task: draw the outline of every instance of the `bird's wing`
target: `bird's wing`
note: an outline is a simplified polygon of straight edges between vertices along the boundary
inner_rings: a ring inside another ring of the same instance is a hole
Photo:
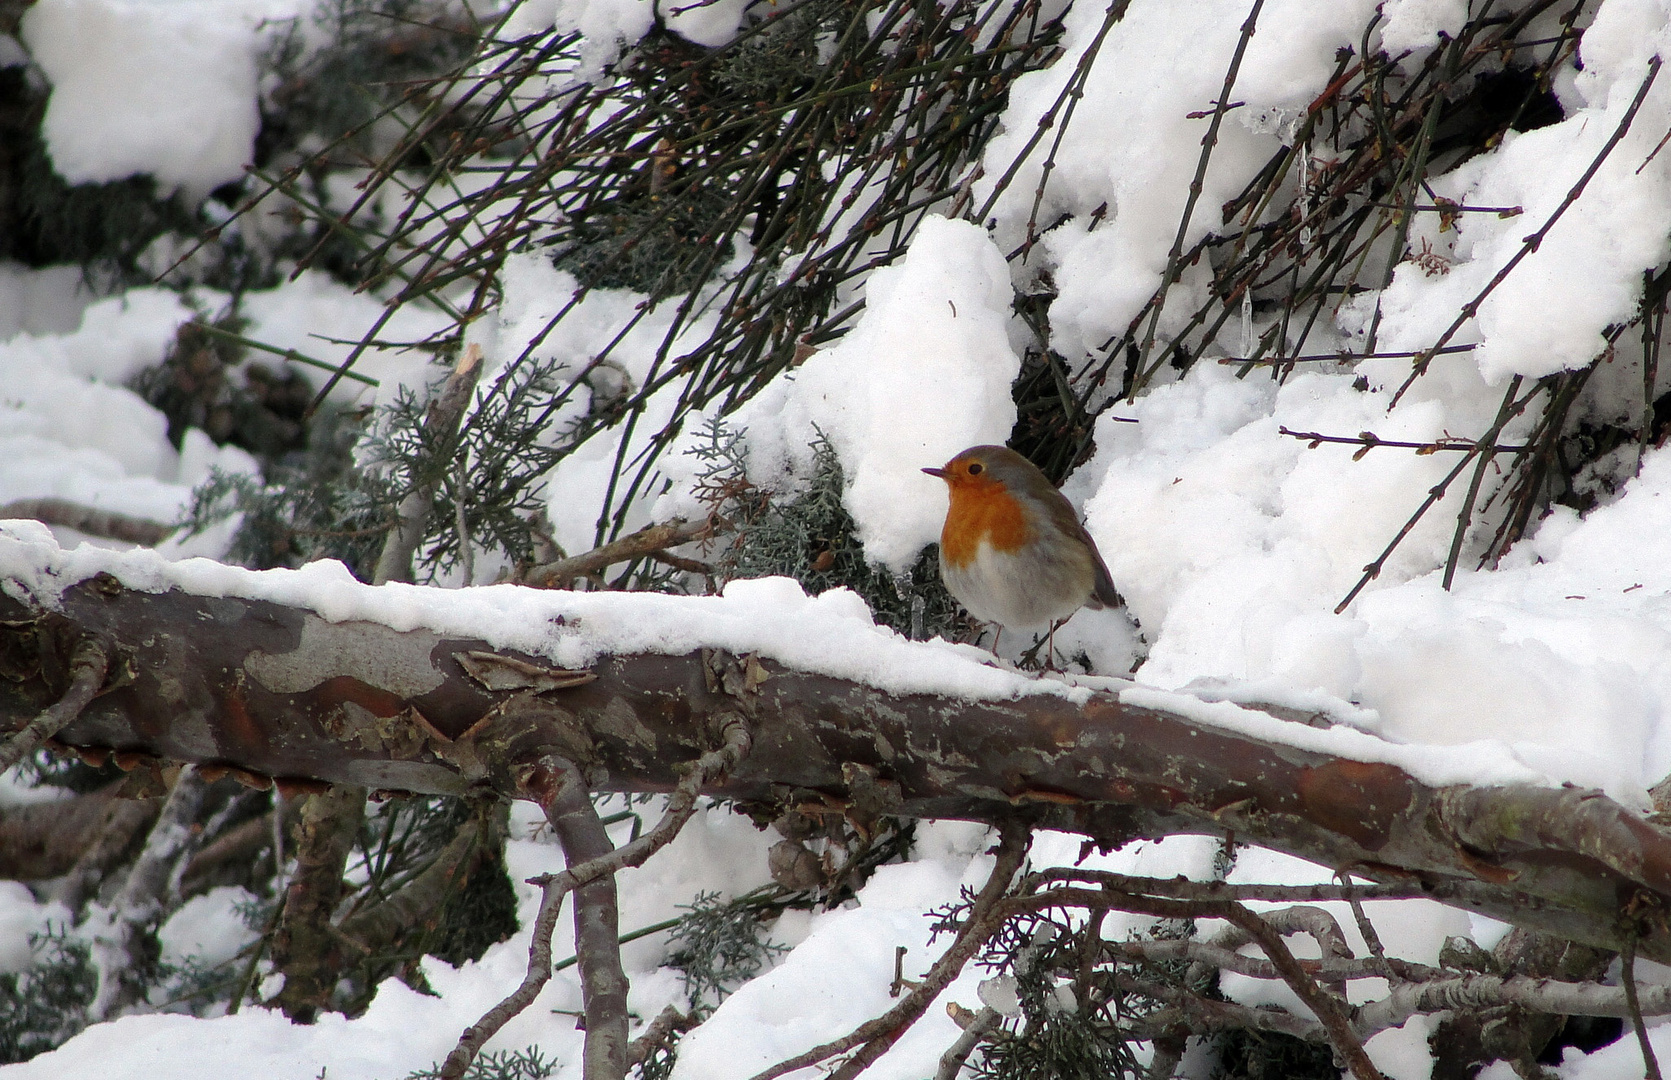
[[[1105,607],[1120,607],[1124,605],[1124,600],[1117,591],[1112,581],[1111,576],[1093,539],[1084,527],[1080,524],[1079,532],[1090,551],[1094,568],[1094,586],[1092,596]]]
[[[1059,530],[1082,541],[1090,553],[1094,572],[1093,592],[1085,604],[1094,609],[1102,607],[1121,607],[1125,602],[1117,591],[1096,543],[1079,519],[1070,501],[1057,490],[1051,487],[1048,497],[1044,499],[1042,507]]]

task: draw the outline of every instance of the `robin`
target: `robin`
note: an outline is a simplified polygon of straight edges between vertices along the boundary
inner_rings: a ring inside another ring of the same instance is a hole
[[[1050,625],[1050,637],[1058,625],[1083,605],[1096,609],[1123,604],[1098,549],[1069,502],[1031,462],[1004,446],[982,445],[964,450],[942,467],[921,470],[946,481],[951,501],[941,535],[940,562],[942,579],[953,596],[977,619],[1014,627]]]

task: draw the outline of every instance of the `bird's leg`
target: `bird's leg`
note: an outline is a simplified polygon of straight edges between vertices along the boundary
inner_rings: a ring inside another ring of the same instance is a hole
[[[1054,632],[1067,621],[1067,617],[1052,622],[1047,633],[1047,656],[1043,670],[1050,671],[1061,671],[1055,665],[1056,656],[1053,643]]]
[[[998,643],[1001,636],[1002,624],[994,624],[994,636],[991,648],[994,658],[998,660]]]

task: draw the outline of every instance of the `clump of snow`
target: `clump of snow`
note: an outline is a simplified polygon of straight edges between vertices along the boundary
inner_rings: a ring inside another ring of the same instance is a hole
[[[507,40],[552,29],[581,33],[579,76],[594,77],[647,34],[658,20],[669,30],[698,45],[713,47],[723,45],[736,36],[754,0],[712,0],[702,3],[658,3],[653,0],[526,0],[513,10],[503,33]]]
[[[924,466],[939,466],[969,445],[1005,442],[1017,414],[1009,389],[1020,363],[1006,336],[1012,295],[1009,274],[1001,253],[984,231],[966,222],[925,218],[900,265],[875,271],[866,282],[866,311],[849,335],[774,381],[739,413],[738,422],[748,433],[751,475],[767,479],[788,472],[804,474],[810,466],[812,444],[822,433],[842,460],[847,485],[843,502],[854,518],[868,558],[900,573],[909,568],[925,545],[937,541],[948,503],[943,483],[920,472]]]
[[[1514,373],[1532,378],[1586,365],[1606,348],[1603,331],[1632,317],[1641,294],[1642,272],[1660,265],[1671,251],[1671,156],[1650,157],[1671,118],[1671,79],[1658,78],[1626,135],[1532,253],[1480,303],[1477,318],[1454,338],[1458,344],[1481,343],[1473,354],[1485,381],[1498,386]],[[1613,1],[1602,6],[1580,47],[1583,69],[1573,83],[1579,107],[1560,123],[1528,132],[1508,132],[1496,149],[1435,180],[1434,193],[1462,204],[1523,209],[1518,216],[1463,213],[1436,249],[1455,265],[1446,273],[1432,274],[1410,261],[1401,265],[1379,301],[1383,317],[1379,349],[1418,350],[1435,343],[1464,305],[1483,293],[1494,277],[1554,216],[1618,130],[1648,71],[1648,62],[1668,41],[1663,10]],[[1381,362],[1391,378],[1402,381],[1409,364]]]
[[[142,0],[40,0],[22,18],[21,38],[53,87],[41,129],[56,172],[72,184],[118,180],[137,173],[153,175],[165,189],[182,187],[198,199],[221,184],[241,179],[252,156],[260,120],[257,101],[258,22],[263,18],[290,15],[307,6],[292,0],[146,2]]]
[[[1442,36],[1454,37],[1464,24],[1469,13],[1467,0],[1390,0],[1382,5],[1383,22],[1380,27],[1381,46],[1390,56],[1398,57],[1408,51],[1431,46],[1439,42]]]
[[[22,972],[31,966],[35,958],[32,939],[45,934],[49,929],[66,923],[69,913],[62,905],[54,903],[40,904],[24,883],[13,881],[0,881],[0,975]]]
[[[205,479],[212,468],[249,474],[258,470],[252,457],[235,447],[216,447],[201,431],[188,431],[179,452],[168,442],[166,417],[124,384],[135,375],[163,360],[180,324],[196,316],[176,292],[144,287],[94,302],[80,312],[79,326],[67,332],[19,332],[0,344],[0,503],[21,499],[53,498],[166,523],[178,519],[193,486]]]
[[[163,962],[178,965],[192,958],[203,967],[212,967],[229,961],[260,935],[248,927],[238,908],[254,901],[255,897],[245,889],[235,886],[221,886],[188,900],[177,909],[157,931]]]
[[[994,208],[1000,246],[1008,250],[1025,240],[1030,219],[1042,230],[1068,212],[1074,218],[1042,236],[1042,254],[1059,292],[1050,309],[1053,345],[1068,358],[1095,350],[1126,327],[1154,292],[1167,263],[1210,121],[1199,113],[1213,109],[1250,8],[1244,0],[1226,0],[1180,5],[1162,0],[1134,0],[1108,34],[1085,81],[1069,130],[1073,138],[1037,140]],[[1357,47],[1375,5],[1367,0],[1319,5],[1302,0],[1278,0],[1264,4],[1230,98],[1242,104],[1223,121],[1185,239],[1186,249],[1212,229],[1222,229],[1220,210],[1282,146],[1273,129],[1284,130],[1330,81],[1337,47]],[[1021,77],[1012,89],[1004,130],[984,153],[985,178],[975,184],[976,204],[981,206],[1035,136],[1039,122],[1054,107],[1103,25],[1106,5],[1075,5],[1066,18],[1065,55],[1048,69]],[[1204,267],[1185,277],[1170,294],[1160,334],[1174,333],[1201,299]],[[1038,210],[1033,205],[1049,157],[1054,163]]]
[[[595,397],[635,396],[657,377],[665,377],[670,364],[705,340],[715,327],[715,317],[710,311],[685,319],[673,334],[678,304],[669,301],[652,307],[646,295],[623,289],[591,289],[582,296],[574,275],[555,269],[544,254],[532,252],[507,259],[504,295],[481,384],[489,387],[505,366],[525,353],[531,360],[552,365],[553,381],[560,386],[585,375],[564,403],[551,411],[544,437],[556,441],[564,430],[587,413]],[[544,493],[555,540],[571,555],[586,551],[605,538],[606,517],[619,511],[642,454],[672,417],[685,385],[677,378],[652,394],[630,438],[618,425],[597,433],[569,453],[546,477]],[[659,484],[626,506],[626,531],[648,524],[653,494],[660,494]],[[667,455],[674,470],[690,471],[676,450]],[[619,483],[615,480],[617,460],[629,463]],[[701,421],[699,416],[685,420],[691,430]]]
[[[56,266],[37,269],[0,261],[0,342],[8,341],[20,333],[39,335],[65,334],[74,331],[81,321],[83,310],[96,298],[87,287],[81,268],[72,266]]]

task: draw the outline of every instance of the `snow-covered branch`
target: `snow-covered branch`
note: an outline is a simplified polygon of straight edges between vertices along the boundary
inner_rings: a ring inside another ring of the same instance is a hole
[[[713,747],[731,716],[746,715],[756,748],[725,780],[704,789],[770,818],[787,809],[866,822],[884,814],[1030,824],[1080,833],[1099,845],[1185,833],[1231,836],[1561,937],[1617,948],[1620,896],[1671,897],[1671,835],[1597,792],[1524,784],[1472,787],[1424,783],[1422,759],[1349,729],[1321,730],[1226,704],[1153,693],[1095,691],[991,669],[968,650],[908,642],[850,619],[827,621],[834,601],[750,605],[741,599],[551,593],[512,587],[451,593],[410,588],[322,587],[295,574],[257,575],[215,567],[219,596],[178,587],[152,592],[127,587],[110,574],[90,575],[54,597],[4,600],[4,636],[22,677],[0,686],[0,714],[14,729],[62,694],[68,656],[86,636],[105,635],[134,674],[102,695],[58,735],[62,744],[134,764],[146,759],[207,763],[300,790],[325,782],[420,793],[521,795],[518,770],[551,755],[576,764],[594,790],[672,791],[685,765]],[[338,622],[277,596],[305,585]],[[590,656],[583,670],[567,670],[531,647],[543,634],[556,656]],[[1642,955],[1671,958],[1671,935],[1649,927]]]

